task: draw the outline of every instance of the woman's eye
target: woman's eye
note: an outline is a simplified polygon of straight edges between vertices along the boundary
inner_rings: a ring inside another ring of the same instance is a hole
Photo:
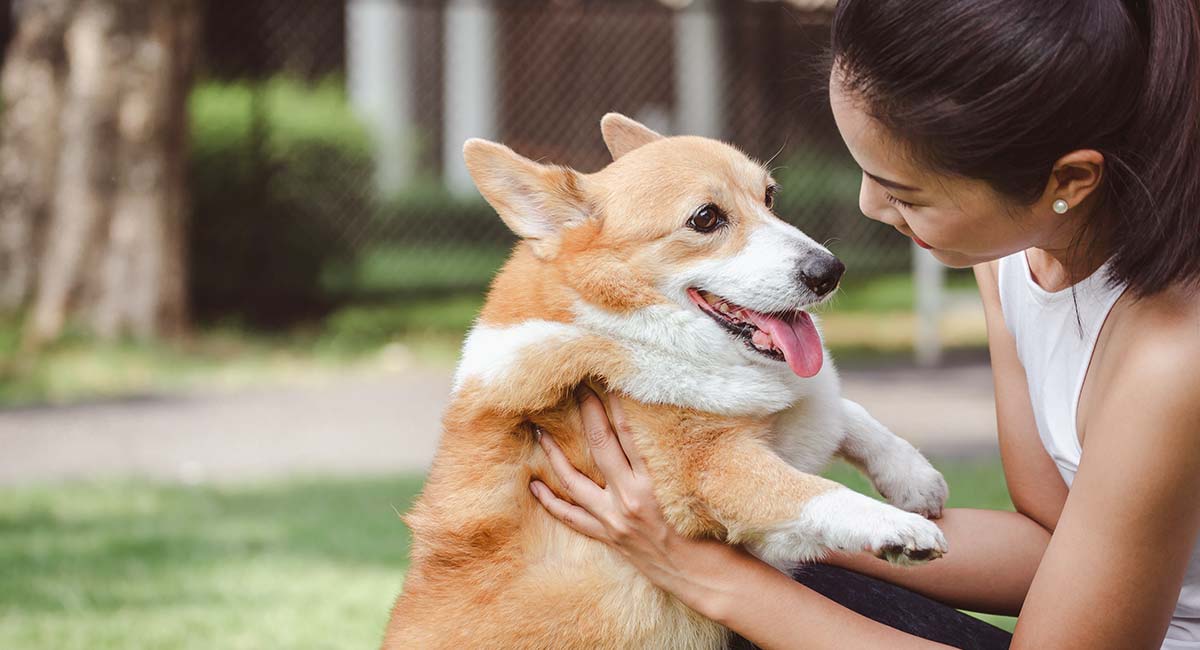
[[[771,185],[766,188],[765,198],[764,200],[765,206],[769,209],[773,209],[775,201],[775,197],[779,190],[778,185]]]
[[[914,207],[914,205],[910,203],[906,202],[895,197],[888,192],[886,195],[887,200],[893,204],[903,208],[910,209]]]
[[[700,208],[688,221],[686,226],[698,232],[707,233],[711,232],[724,225],[727,221],[723,212],[716,206],[711,203]]]

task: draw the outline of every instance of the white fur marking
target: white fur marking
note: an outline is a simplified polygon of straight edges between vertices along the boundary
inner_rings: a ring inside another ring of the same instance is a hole
[[[838,550],[879,552],[886,548],[896,547],[911,550],[936,550],[944,553],[947,549],[946,541],[938,526],[921,516],[903,511],[846,488],[839,488],[808,500],[795,520],[782,525],[765,535],[762,541],[751,545],[754,554],[777,568],[788,569],[797,563],[819,559],[829,551]]]
[[[523,350],[531,345],[546,346],[564,343],[579,337],[583,334],[577,327],[561,323],[542,320],[529,320],[516,325],[498,328],[477,324],[471,331],[464,343],[461,358],[455,374],[453,391],[457,392],[468,379],[476,378],[487,384],[491,384],[514,366]]]

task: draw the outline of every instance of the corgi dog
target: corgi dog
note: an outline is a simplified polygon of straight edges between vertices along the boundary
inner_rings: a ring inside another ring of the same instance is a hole
[[[620,114],[608,114],[600,126],[614,162],[592,174],[530,161],[500,144],[474,139],[464,143],[465,162],[480,192],[521,240],[491,286],[481,314],[465,341],[438,449],[422,494],[404,520],[412,531],[411,565],[386,631],[383,648],[722,648],[729,632],[650,583],[614,550],[567,527],[544,510],[527,488],[534,476],[564,494],[535,438],[535,426],[550,434],[578,469],[603,486],[603,478],[591,459],[574,392],[583,383],[603,385],[622,406],[665,516],[678,532],[738,544],[783,571],[833,550],[866,550],[897,564],[927,562],[946,552],[946,540],[930,518],[940,515],[947,493],[946,482],[919,452],[840,394],[839,379],[808,308],[825,300],[838,286],[844,267],[828,250],[771,213],[777,186],[766,169],[730,145],[700,137],[665,137]],[[889,503],[877,501],[816,475],[837,454],[861,468]]]

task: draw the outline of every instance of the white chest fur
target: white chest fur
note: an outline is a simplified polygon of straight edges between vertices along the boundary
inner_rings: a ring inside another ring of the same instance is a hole
[[[670,404],[725,415],[766,416],[812,400],[829,404],[831,410],[838,402],[839,384],[836,371],[828,360],[819,374],[806,380],[795,376],[784,363],[765,358],[755,359],[705,316],[670,305],[658,305],[619,315],[581,302],[576,304],[576,321],[571,324],[532,320],[508,327],[475,326],[466,340],[455,380],[456,390],[469,378],[477,378],[487,384],[508,379],[505,375],[528,346],[557,346],[587,335],[598,335],[619,343],[633,372],[612,386],[641,402]],[[823,408],[805,407],[814,426],[828,425]]]

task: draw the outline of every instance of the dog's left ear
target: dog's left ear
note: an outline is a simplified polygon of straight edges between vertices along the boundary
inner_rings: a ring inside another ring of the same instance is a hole
[[[566,167],[540,164],[523,157],[503,145],[480,139],[470,139],[464,145],[463,152],[467,168],[481,193],[513,232],[529,243],[535,255],[542,259],[551,259],[557,254],[563,230],[587,221],[591,211],[583,190],[583,178],[576,172]]]
[[[663,138],[663,136],[638,122],[619,113],[608,113],[601,119],[601,128],[604,141],[614,160],[637,148],[649,143]]]

